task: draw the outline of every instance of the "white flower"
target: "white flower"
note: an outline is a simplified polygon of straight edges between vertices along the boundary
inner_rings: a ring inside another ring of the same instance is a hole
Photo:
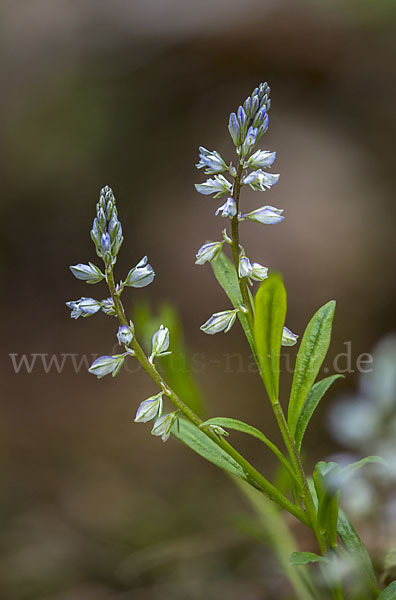
[[[70,301],[65,303],[71,310],[71,318],[77,319],[81,316],[83,317],[87,317],[92,315],[99,311],[102,307],[102,302],[96,301],[95,299],[84,297],[76,301]]]
[[[215,334],[222,331],[227,332],[230,330],[235,321],[237,313],[239,312],[239,309],[235,309],[233,310],[228,310],[216,313],[211,316],[206,323],[205,323],[199,328],[204,332],[211,335]]]
[[[196,259],[195,264],[202,265],[206,263],[207,261],[211,261],[217,257],[220,253],[224,242],[208,242],[201,246],[196,255]]]
[[[88,265],[79,263],[81,264],[70,266],[70,270],[77,279],[85,281],[88,283],[92,284],[100,282],[105,276],[97,266],[90,262],[89,261]]]
[[[257,262],[251,263],[247,256],[244,255],[240,257],[239,264],[238,272],[240,278],[246,277],[250,280],[251,279],[258,281],[262,281],[268,277],[268,268],[263,266]]]
[[[162,416],[159,416],[154,423],[153,430],[152,428],[151,434],[155,436],[161,437],[161,438],[165,443],[169,439],[173,425],[177,420],[177,412],[173,412]]]
[[[162,391],[160,393],[142,402],[138,408],[134,422],[147,422],[151,420],[161,416],[163,403],[162,396]]]
[[[103,356],[96,359],[88,370],[91,373],[95,375],[99,378],[101,378],[111,373],[114,378],[121,368],[124,362],[125,354],[120,355],[108,356]]]
[[[267,173],[260,169],[250,173],[242,179],[242,184],[248,184],[253,190],[260,191],[264,191],[274,185],[278,183],[280,175]]]
[[[125,345],[130,344],[133,338],[133,333],[131,327],[130,327],[126,325],[119,326],[119,327],[117,335],[117,338],[119,345]]]
[[[248,219],[264,224],[275,224],[280,222],[285,218],[282,216],[283,210],[270,206],[264,206],[260,208],[243,215],[239,215],[238,219],[241,221]]]
[[[158,356],[163,356],[168,355],[172,352],[167,352],[169,345],[169,330],[161,324],[160,329],[153,334],[152,341],[152,351],[151,355],[149,359],[152,364],[154,359],[154,358]]]
[[[225,203],[216,210],[215,215],[217,216],[221,211],[221,216],[224,217],[233,217],[235,216],[237,212],[237,208],[235,200],[231,197],[229,197]]]
[[[214,198],[218,198],[226,194],[231,193],[232,185],[223,175],[215,175],[214,179],[209,179],[205,182],[201,184],[195,184],[195,187],[198,192],[204,195],[209,195],[214,194]]]
[[[200,161],[195,165],[199,169],[206,167],[205,174],[218,174],[224,172],[227,168],[227,166],[220,154],[216,151],[210,151],[201,146],[199,147],[200,155],[199,154]]]
[[[250,157],[245,164],[246,167],[257,168],[261,169],[262,168],[266,168],[271,167],[275,160],[276,156],[276,152],[272,152],[260,150],[257,150],[254,154],[250,156]]]
[[[283,329],[281,344],[284,346],[292,346],[296,344],[299,336],[290,331],[286,326]]]
[[[150,264],[147,264],[148,260],[146,255],[134,268],[130,270],[125,281],[125,285],[133,287],[138,288],[144,287],[148,285],[153,281],[155,274],[153,269]]]

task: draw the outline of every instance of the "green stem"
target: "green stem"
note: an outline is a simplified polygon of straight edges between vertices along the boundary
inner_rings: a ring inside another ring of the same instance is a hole
[[[235,448],[222,438],[217,436],[209,427],[200,427],[202,421],[177,395],[168,385],[159,373],[156,368],[148,359],[142,348],[134,336],[130,345],[137,359],[151,378],[170,400],[180,412],[198,427],[240,465],[253,485],[267,496],[289,512],[302,522],[308,526],[308,522],[305,513],[300,507],[294,504],[256,470],[243,456],[239,454]],[[114,276],[111,268],[106,270],[106,278],[113,301],[116,314],[121,325],[129,325],[123,305],[117,292],[114,280]]]
[[[310,525],[314,532],[317,539],[320,550],[323,554],[327,551],[326,541],[323,535],[319,530],[317,523],[317,513],[302,464],[300,457],[291,434],[282,408],[279,402],[272,403],[273,411],[283,438],[284,442],[289,454],[292,466],[299,479],[302,492],[302,497]],[[254,332],[254,325],[253,312],[248,292],[246,278],[239,278],[239,224],[238,217],[241,187],[241,182],[244,165],[243,159],[241,159],[238,166],[233,188],[233,197],[236,203],[237,211],[237,215],[233,217],[231,222],[232,242],[231,246],[234,264],[237,273],[240,290],[243,302],[248,311],[247,315],[249,326],[253,336]],[[262,379],[263,375],[260,366],[257,361]]]

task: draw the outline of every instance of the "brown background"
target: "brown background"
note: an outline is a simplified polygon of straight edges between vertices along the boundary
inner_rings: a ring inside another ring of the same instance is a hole
[[[208,366],[197,376],[207,395],[210,415],[225,414],[254,422],[271,434],[273,423],[258,379],[246,371],[224,373],[225,353],[242,352],[244,364],[249,364],[249,354],[237,325],[227,336],[205,337],[198,328],[212,312],[227,308],[227,300],[214,281],[209,267],[194,267],[194,253],[205,239],[217,239],[224,223],[212,215],[220,202],[198,195],[192,187],[204,177],[194,169],[198,145],[215,148],[230,160],[232,148],[226,127],[228,116],[262,79],[273,88],[269,130],[262,145],[278,152],[274,172],[282,173],[278,187],[265,195],[265,202],[285,209],[286,221],[272,228],[249,223],[240,228],[249,257],[283,273],[289,296],[288,326],[300,334],[313,311],[330,298],[338,303],[330,361],[351,339],[353,360],[395,327],[394,231],[395,227],[395,4],[392,0],[331,2],[251,1],[77,1],[39,0],[1,2],[0,73],[1,178],[0,265],[3,286],[1,382],[3,388],[0,425],[2,481],[1,491],[0,596],[9,600],[71,600],[241,598],[247,599],[278,598],[282,579],[265,548],[241,532],[240,522],[250,513],[231,485],[221,474],[172,440],[165,445],[150,436],[148,427],[131,423],[138,403],[156,390],[140,372],[97,381],[83,369],[76,374],[69,362],[60,374],[54,368],[46,375],[39,359],[30,374],[14,372],[9,354],[109,353],[115,343],[115,323],[102,315],[73,322],[63,302],[88,294],[105,296],[104,288],[87,288],[71,276],[67,265],[96,259],[88,234],[100,186],[113,186],[126,239],[118,263],[119,278],[146,253],[158,275],[150,288],[129,292],[128,300],[147,298],[157,307],[164,299],[175,304],[181,313],[190,352],[204,355]],[[314,420],[308,444],[310,465],[336,448],[326,431],[326,406]],[[235,441],[270,477],[272,460],[251,441],[235,436]],[[357,385],[354,372],[334,392]],[[255,208],[262,197],[246,194],[246,207]]]

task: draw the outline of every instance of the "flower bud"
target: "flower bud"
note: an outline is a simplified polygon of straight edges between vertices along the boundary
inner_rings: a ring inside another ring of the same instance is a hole
[[[142,402],[138,408],[134,422],[147,422],[151,420],[161,416],[163,403],[162,396],[162,391],[160,393]]]
[[[205,323],[199,328],[204,332],[211,335],[224,331],[224,333],[228,332],[231,328],[235,321],[237,313],[239,312],[239,309],[235,309],[233,310],[228,310],[216,313],[211,316],[206,323]]]
[[[92,364],[88,371],[93,374],[99,379],[111,373],[114,378],[121,368],[124,362],[125,354],[109,356],[103,356],[96,359]]]
[[[169,347],[169,329],[161,325],[158,331],[155,332],[152,338],[152,351],[151,355],[149,359],[152,364],[155,357],[168,355],[172,352],[167,351]]]
[[[65,303],[71,310],[71,318],[77,319],[81,316],[83,317],[87,317],[92,315],[99,311],[102,307],[102,302],[99,302],[92,298],[84,297],[76,301],[70,301]]]
[[[162,441],[166,442],[169,439],[173,425],[177,420],[177,412],[173,412],[166,415],[161,416],[157,418],[152,429],[151,434],[155,436],[161,437]]]
[[[264,150],[257,150],[254,154],[250,156],[250,157],[245,164],[246,167],[256,168],[258,169],[271,167],[274,162],[276,158],[276,152],[262,151]]]
[[[208,242],[201,246],[196,255],[196,259],[195,264],[202,265],[209,261],[209,262],[215,259],[220,253],[224,242]]]
[[[126,325],[122,325],[121,327],[120,325],[117,334],[117,338],[119,345],[126,345],[130,344],[133,338],[133,333],[131,327],[130,327]]]
[[[74,265],[69,267],[71,271],[76,278],[80,280],[86,281],[87,283],[92,284],[100,282],[105,276],[93,263],[89,262],[88,265],[84,264],[80,264]]]
[[[299,336],[293,333],[285,326],[283,329],[281,344],[284,346],[291,346],[295,345],[297,341]]]
[[[249,213],[238,216],[239,221],[247,220],[252,220],[258,222],[262,224],[275,224],[281,222],[284,218],[282,209],[278,209],[274,207],[270,206],[264,206]]]

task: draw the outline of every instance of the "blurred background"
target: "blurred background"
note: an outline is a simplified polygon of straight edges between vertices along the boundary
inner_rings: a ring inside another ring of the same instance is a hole
[[[228,117],[260,81],[268,81],[272,90],[271,126],[260,147],[278,152],[273,172],[282,174],[278,186],[266,194],[263,202],[285,209],[285,222],[273,227],[245,223],[240,231],[249,257],[284,274],[289,299],[288,326],[300,335],[313,312],[330,298],[338,303],[328,369],[333,370],[332,360],[350,347],[351,365],[341,356],[337,367],[351,371],[335,386],[313,420],[306,443],[307,465],[344,450],[342,435],[335,439],[327,426],[330,403],[359,387],[356,360],[396,327],[394,160],[396,125],[396,2],[392,0],[244,0],[201,0],[83,0],[0,1],[0,98],[2,214],[0,224],[0,268],[3,284],[0,440],[1,487],[0,596],[6,600],[67,600],[246,599],[294,598],[265,541],[265,531],[251,534],[249,507],[226,477],[173,439],[165,444],[149,435],[149,426],[133,424],[136,407],[156,389],[131,360],[116,379],[97,380],[85,370],[84,357],[112,352],[115,342],[115,323],[103,315],[72,322],[64,301],[87,295],[106,296],[104,288],[88,288],[73,278],[67,266],[96,259],[89,233],[100,188],[106,184],[114,188],[125,238],[117,267],[119,279],[146,254],[158,275],[150,288],[128,292],[128,309],[145,298],[156,311],[164,300],[178,308],[209,416],[232,416],[255,424],[280,441],[258,377],[249,371],[249,350],[237,325],[227,336],[205,336],[198,327],[214,312],[228,308],[228,300],[215,283],[210,267],[195,267],[195,252],[206,239],[217,240],[223,224],[213,213],[222,202],[198,195],[192,185],[205,179],[195,168],[199,145],[220,151],[227,160],[232,159],[232,144],[227,131]],[[271,478],[273,474],[272,458],[252,441],[234,434],[233,441]],[[366,517],[356,524],[380,563],[388,543]],[[292,521],[301,549],[311,548],[311,540]],[[245,194],[247,210],[255,209],[264,196]],[[68,359],[58,368],[51,358],[75,354],[79,369]],[[237,363],[229,357],[240,352]]]

